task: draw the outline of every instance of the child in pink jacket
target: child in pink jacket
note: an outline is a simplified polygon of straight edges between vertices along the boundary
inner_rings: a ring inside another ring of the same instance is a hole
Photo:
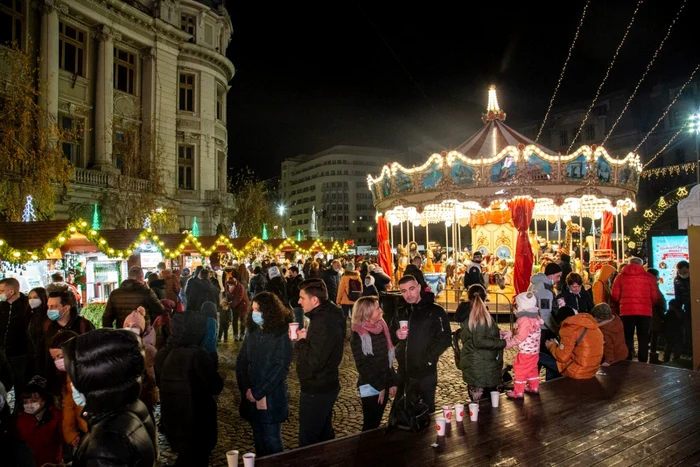
[[[506,391],[507,398],[520,399],[524,397],[524,392],[539,394],[539,371],[538,366],[541,331],[541,326],[544,322],[539,315],[536,296],[532,291],[518,294],[515,298],[517,308],[515,333],[508,342],[506,349],[517,346],[519,350],[514,362],[515,379],[513,391]]]

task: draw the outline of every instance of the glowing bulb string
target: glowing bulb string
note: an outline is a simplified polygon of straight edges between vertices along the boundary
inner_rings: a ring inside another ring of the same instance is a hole
[[[665,36],[656,50],[646,68],[646,69],[637,83],[633,91],[618,117],[611,127],[608,133],[601,144],[604,147],[607,141],[620,121],[637,92],[653,65],[657,57],[671,33],[674,26],[681,14],[686,4],[686,0],[683,0],[683,2],[675,17],[669,27]]]
[[[643,169],[646,169],[657,157],[663,153],[678,136],[682,133],[684,129],[688,126],[689,122],[685,122],[681,127],[670,139],[648,162],[644,164]]]
[[[609,76],[611,71],[615,64],[617,58],[621,49],[624,44],[634,22],[640,7],[644,0],[639,0],[632,15],[631,19],[626,29],[621,41],[617,47],[611,62],[607,69],[603,79],[596,92],[595,96],[588,109],[580,126],[576,135],[572,140],[571,144],[567,150],[567,154],[570,153],[573,147],[578,141],[578,139],[588,119],[593,108],[597,102],[601,91]]]
[[[656,129],[658,126],[664,119],[670,110],[682,94],[682,93],[685,88],[692,80],[694,76],[700,67],[700,63],[694,68],[688,79],[677,92],[674,98],[659,118],[655,124],[632,152],[637,153],[639,149]],[[645,168],[651,161],[644,166]]]
[[[544,128],[554,103],[555,99],[564,77],[567,65],[572,55],[572,51],[579,36],[580,30],[585,18],[590,1],[591,0],[587,0],[584,6],[581,18],[577,27],[572,43],[570,47],[562,69],[556,86],[541,126],[535,139],[535,143],[537,143]]]

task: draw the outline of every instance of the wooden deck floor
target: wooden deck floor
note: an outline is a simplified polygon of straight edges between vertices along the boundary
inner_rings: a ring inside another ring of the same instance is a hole
[[[500,408],[491,408],[490,402],[482,401],[478,422],[453,422],[444,438],[438,439],[433,426],[418,435],[396,430],[386,433],[384,428],[256,460],[256,466],[388,466],[485,466],[540,465],[585,466],[591,465],[640,466],[700,465],[700,374],[686,370],[629,362],[622,362],[600,370],[605,373],[584,381],[561,379],[541,384],[541,395],[526,397],[524,401],[512,402],[501,396]],[[455,403],[464,402],[466,395],[455,395]],[[438,448],[430,445],[439,442]]]

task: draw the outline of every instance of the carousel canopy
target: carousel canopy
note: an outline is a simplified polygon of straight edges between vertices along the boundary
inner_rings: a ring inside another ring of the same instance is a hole
[[[553,222],[559,217],[579,216],[600,218],[605,210],[625,213],[634,207],[641,167],[639,156],[632,152],[622,159],[612,158],[603,147],[584,145],[570,155],[561,155],[538,144],[504,124],[506,113],[499,107],[495,87],[491,86],[486,112],[483,116],[484,127],[454,150],[431,155],[423,166],[406,168],[397,163],[384,166],[379,177],[368,176],[368,182],[376,209],[392,224],[408,220],[424,225],[429,222],[459,222],[466,225],[473,213],[493,209],[507,209],[506,202],[520,198],[534,199],[533,218],[546,218]]]

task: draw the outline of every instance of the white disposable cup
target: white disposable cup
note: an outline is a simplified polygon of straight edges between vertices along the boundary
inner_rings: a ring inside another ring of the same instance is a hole
[[[226,453],[228,465],[228,467],[238,467],[238,463],[239,451],[237,450],[231,450]]]
[[[442,408],[443,412],[443,416],[449,424],[452,420],[452,410],[450,406],[445,404]]]
[[[408,320],[402,320],[398,323],[400,324],[400,329],[404,331],[407,331],[408,329]]]
[[[447,420],[443,417],[438,417],[436,420],[436,427],[438,436],[445,436]]]
[[[291,340],[295,341],[298,338],[297,331],[299,327],[299,323],[294,322],[290,323],[289,322],[290,336]]]
[[[498,391],[491,391],[490,393],[491,399],[491,403],[492,407],[499,407],[499,397],[500,395]]]
[[[477,421],[478,419],[479,407],[477,403],[470,403],[469,405],[469,409],[470,417],[471,421]]]
[[[456,404],[455,406],[456,420],[458,422],[462,422],[464,418],[464,405],[462,404]]]
[[[256,455],[253,453],[248,453],[244,454],[243,459],[244,467],[254,467]]]

